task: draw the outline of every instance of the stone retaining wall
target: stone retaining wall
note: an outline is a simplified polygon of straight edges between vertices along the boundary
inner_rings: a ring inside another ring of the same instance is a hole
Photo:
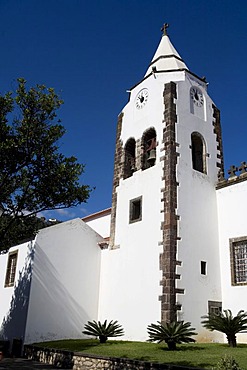
[[[199,368],[174,365],[170,364],[160,364],[121,358],[112,358],[99,356],[95,356],[80,353],[37,347],[29,345],[24,345],[24,355],[26,358],[45,363],[51,364],[58,368],[78,370],[204,370]]]

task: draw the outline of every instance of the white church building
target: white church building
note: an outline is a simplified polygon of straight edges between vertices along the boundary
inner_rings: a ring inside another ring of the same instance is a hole
[[[118,116],[114,169],[112,204],[110,208],[84,218],[69,221],[41,230],[35,240],[11,248],[7,254],[0,256],[0,314],[2,339],[20,338],[26,343],[67,338],[82,338],[84,325],[88,320],[118,320],[125,330],[124,340],[148,340],[147,326],[158,321],[182,320],[191,322],[198,332],[197,340],[202,342],[213,341],[223,341],[223,336],[216,332],[211,333],[201,326],[201,316],[211,312],[229,308],[236,314],[241,309],[247,310],[247,224],[246,220],[247,200],[247,166],[244,161],[239,168],[232,167],[227,179],[224,172],[220,112],[208,94],[206,80],[195,75],[187,66],[169,40],[165,24],[161,41],[143,78],[130,90],[128,103]],[[243,334],[238,340],[247,341]]]

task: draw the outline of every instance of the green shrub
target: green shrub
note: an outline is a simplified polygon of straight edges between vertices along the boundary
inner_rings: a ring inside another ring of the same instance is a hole
[[[91,336],[99,337],[100,343],[104,343],[107,341],[108,337],[116,337],[124,335],[124,331],[121,325],[116,321],[110,321],[108,325],[106,319],[103,324],[99,321],[98,322],[94,321],[88,321],[84,328],[85,330],[81,333]]]
[[[149,341],[153,342],[158,341],[156,342],[160,343],[164,340],[167,344],[169,350],[176,350],[176,344],[182,343],[195,342],[195,341],[191,336],[197,334],[191,326],[191,322],[174,322],[162,324],[160,321],[158,324],[152,324],[148,326],[147,330],[150,338]]]
[[[241,369],[235,360],[231,356],[227,356],[227,355],[222,358],[221,359],[217,364],[215,368],[212,369],[214,370],[241,370]]]

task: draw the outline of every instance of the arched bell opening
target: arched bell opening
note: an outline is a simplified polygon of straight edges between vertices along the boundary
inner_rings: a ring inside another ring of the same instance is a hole
[[[156,145],[157,147],[156,133],[155,129],[151,128],[150,129],[146,131],[143,135],[142,140],[142,146],[143,150],[142,161],[142,170],[148,169],[149,168],[155,165],[156,161]]]
[[[136,150],[136,144],[135,139],[131,138],[126,142],[124,150],[124,179],[131,177],[136,170],[136,154],[135,156]]]
[[[206,146],[205,141],[201,134],[197,132],[193,132],[191,135],[191,140],[192,160],[192,168],[195,170],[206,174],[207,173],[206,164]]]

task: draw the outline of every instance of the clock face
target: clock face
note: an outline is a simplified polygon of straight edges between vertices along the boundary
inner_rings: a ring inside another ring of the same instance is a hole
[[[146,103],[147,103],[148,97],[149,94],[147,89],[142,89],[138,94],[135,100],[135,105],[137,109],[139,109],[143,108]]]
[[[202,92],[196,87],[192,87],[190,91],[190,95],[192,100],[195,105],[199,107],[203,105],[204,101]]]

